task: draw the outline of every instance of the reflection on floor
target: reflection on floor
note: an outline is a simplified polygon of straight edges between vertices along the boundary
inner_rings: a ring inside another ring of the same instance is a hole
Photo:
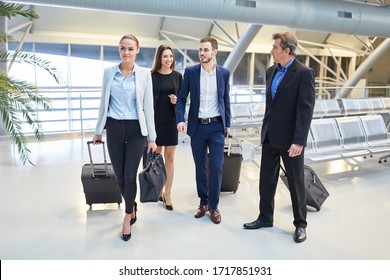
[[[287,188],[280,181],[277,192],[274,227],[252,231],[244,231],[241,224],[254,220],[258,214],[258,167],[246,157],[249,153],[245,146],[239,189],[236,193],[221,193],[220,207],[222,222],[218,225],[213,224],[207,216],[197,220],[193,216],[198,204],[195,188],[193,160],[187,138],[177,147],[175,176],[173,190],[173,212],[165,210],[160,203],[139,203],[138,221],[132,228],[132,239],[125,243],[119,238],[124,205],[109,204],[86,206],[80,178],[82,165],[88,162],[86,143],[90,136],[65,139],[50,138],[40,143],[33,142],[29,145],[36,166],[21,166],[14,146],[4,137],[0,143],[0,174],[1,178],[0,215],[1,230],[0,247],[0,259],[95,259],[144,259],[198,260],[209,259],[244,259],[293,260],[325,259],[330,260],[390,259],[390,187],[388,182],[390,175],[390,163],[379,164],[376,158],[358,158],[348,161],[342,160],[312,165],[320,177],[330,194],[319,212],[308,211],[308,240],[300,245],[293,242],[292,235],[293,230],[291,204]],[[100,160],[97,150],[96,161]]]

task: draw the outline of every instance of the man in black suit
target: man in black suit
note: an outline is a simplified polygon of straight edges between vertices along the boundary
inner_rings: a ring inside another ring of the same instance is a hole
[[[307,213],[304,183],[304,149],[309,131],[315,102],[315,75],[312,69],[304,65],[295,58],[298,41],[294,34],[286,32],[273,34],[273,44],[271,52],[275,65],[266,70],[266,109],[261,132],[262,153],[259,185],[260,201],[260,214],[254,222],[244,224],[244,229],[254,229],[273,226],[274,206],[274,199],[279,175],[281,158],[285,167],[291,196],[294,219],[293,223],[295,227],[294,239],[296,243],[306,241]]]

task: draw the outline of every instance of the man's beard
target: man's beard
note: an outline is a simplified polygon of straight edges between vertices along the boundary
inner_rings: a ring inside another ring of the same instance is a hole
[[[201,63],[206,64],[212,60],[212,58],[207,59],[207,57],[205,62],[201,57]]]

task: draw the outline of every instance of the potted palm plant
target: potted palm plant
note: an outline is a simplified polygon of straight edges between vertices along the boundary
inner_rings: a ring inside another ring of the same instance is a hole
[[[49,100],[40,95],[36,87],[28,82],[9,77],[7,71],[0,70],[0,113],[1,125],[7,135],[16,145],[20,160],[24,164],[28,163],[33,164],[30,156],[31,152],[28,147],[28,137],[22,132],[22,126],[25,122],[32,128],[35,139],[42,140],[43,136],[37,114],[38,109],[50,110]],[[22,51],[8,51],[6,47],[5,50],[0,50],[0,63],[6,64],[11,63],[26,63],[35,65],[44,69],[59,83],[59,77],[57,69],[47,61],[38,57],[34,54]],[[10,19],[16,16],[20,16],[28,18],[38,19],[39,17],[33,10],[25,9],[23,5],[6,3],[0,0],[0,16]],[[0,34],[0,44],[6,45],[13,38],[7,34]]]

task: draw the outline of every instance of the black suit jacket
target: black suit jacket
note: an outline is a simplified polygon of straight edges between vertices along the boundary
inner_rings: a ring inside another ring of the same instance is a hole
[[[276,65],[275,65],[266,70],[266,105],[265,116],[263,122],[261,136],[261,143],[263,143],[267,133],[270,144],[275,148],[286,149],[290,148],[291,144],[297,144],[305,146],[311,123],[315,101],[315,81],[314,70],[304,65],[296,59],[295,59],[286,73],[277,90],[274,99],[272,99],[271,92],[271,87],[272,79],[275,73]]]

